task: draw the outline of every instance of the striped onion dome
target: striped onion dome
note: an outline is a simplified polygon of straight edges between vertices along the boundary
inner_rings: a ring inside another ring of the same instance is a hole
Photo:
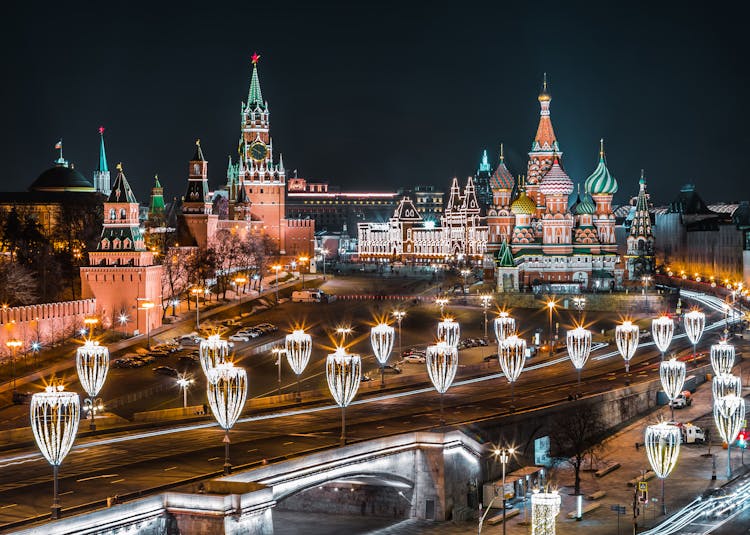
[[[594,214],[596,210],[595,204],[589,194],[585,193],[580,199],[575,208],[575,214],[577,215]]]
[[[500,162],[490,179],[490,185],[493,190],[498,190],[503,189],[512,190],[515,184],[515,180],[505,164],[504,160],[501,156]]]
[[[539,190],[543,195],[570,195],[574,190],[574,186],[572,181],[559,164],[559,159],[555,156],[555,160],[549,171],[545,174],[540,183]]]
[[[527,196],[525,191],[522,190],[519,196],[511,205],[511,210],[514,214],[519,215],[529,215],[533,214],[536,210],[536,204],[531,198]]]
[[[608,194],[612,195],[618,191],[618,185],[616,179],[611,175],[606,166],[603,142],[601,139],[600,159],[597,166],[593,173],[585,180],[585,190],[591,194]]]

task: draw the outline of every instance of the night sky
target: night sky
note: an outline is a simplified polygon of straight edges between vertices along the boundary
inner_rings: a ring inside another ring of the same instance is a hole
[[[405,8],[400,4],[310,2],[306,5],[247,2],[231,6],[218,2],[182,3],[167,7],[156,1],[145,4],[133,2],[98,2],[78,8],[62,1],[48,6],[30,2],[6,8],[0,40],[4,54],[3,110],[0,148],[5,165],[1,187],[5,190],[24,190],[56,157],[53,145],[62,136],[66,158],[90,179],[98,157],[98,126],[104,125],[110,168],[121,161],[140,201],[146,202],[153,175],[158,172],[168,198],[184,193],[195,138],[201,138],[212,189],[224,184],[227,156],[237,152],[240,102],[246,98],[251,72],[250,55],[258,50],[262,93],[269,104],[274,151],[283,153],[288,174],[328,181],[348,189],[384,190],[420,182],[447,187],[451,177],[474,174],[483,148],[489,149],[494,164],[500,141],[505,143],[507,161],[513,174],[525,173],[527,155],[538,121],[538,96],[543,72],[549,72],[552,117],[566,169],[575,182],[583,181],[596,166],[599,137],[605,138],[609,168],[621,185],[616,201],[635,195],[640,169],[644,167],[654,202],[669,202],[685,182],[693,182],[706,200],[750,199],[745,153],[749,141],[744,98],[747,82],[745,29],[738,14],[728,7],[724,13],[690,10],[685,3],[655,8],[599,2],[573,8],[568,2],[457,3]]]

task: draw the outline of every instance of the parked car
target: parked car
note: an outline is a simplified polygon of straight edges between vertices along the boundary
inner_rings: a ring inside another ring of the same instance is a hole
[[[259,330],[252,328],[247,328],[238,331],[234,334],[242,336],[246,336],[250,338],[255,338],[259,337],[261,333]]]
[[[399,374],[403,371],[398,365],[394,365],[386,364],[387,365],[383,366],[384,373],[388,373]]]
[[[236,333],[238,334],[231,335],[229,338],[230,341],[237,342],[249,342],[250,340],[250,336],[246,334],[242,334]]]
[[[411,355],[423,356],[423,358],[426,354],[426,351],[422,349],[416,348],[411,348],[402,352],[402,358]]]
[[[176,369],[168,366],[158,366],[153,369],[153,373],[160,375],[166,375],[172,377],[177,377],[178,373]]]
[[[414,354],[410,354],[404,357],[403,357],[402,361],[406,363],[420,364],[424,364],[426,362],[426,358],[424,355]]]

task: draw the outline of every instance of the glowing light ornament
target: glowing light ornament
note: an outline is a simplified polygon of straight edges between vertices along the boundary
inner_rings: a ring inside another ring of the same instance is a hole
[[[670,401],[672,420],[674,420],[674,408],[671,404],[683,390],[686,374],[686,364],[673,358],[667,361],[661,361],[659,370],[661,382],[664,391]]]
[[[705,326],[705,314],[699,310],[691,310],[683,316],[684,325],[687,336],[693,347],[693,363],[695,363],[696,357],[696,350],[697,344],[702,336]]]
[[[668,316],[660,316],[652,321],[652,336],[657,347],[661,353],[662,360],[664,360],[664,356],[670,345],[674,334],[674,321]]]
[[[220,364],[227,362],[229,353],[228,341],[221,339],[219,335],[211,335],[206,339],[201,341],[199,347],[199,357],[201,366],[205,375],[210,380],[211,376],[210,371]]]
[[[577,371],[578,375],[578,385],[580,389],[581,377],[581,371],[590,356],[592,339],[592,335],[591,331],[579,326],[572,330],[567,331],[566,339],[568,352],[570,359]]]
[[[666,515],[665,490],[665,480],[670,474],[674,468],[679,457],[681,438],[681,432],[678,426],[666,423],[661,423],[646,427],[644,444],[649,462],[654,472],[662,481],[662,513]]]
[[[437,332],[438,340],[446,343],[452,347],[457,348],[460,338],[460,324],[451,318],[446,318],[438,323]]]
[[[740,377],[727,373],[714,376],[712,380],[712,391],[713,399],[716,400],[722,397],[732,394],[741,397],[742,388],[741,379]]]
[[[496,338],[498,343],[512,335],[516,332],[516,320],[503,310],[494,321],[494,329]]]
[[[389,325],[381,323],[371,328],[370,340],[374,355],[380,366],[381,378],[381,388],[385,387],[384,374],[384,367],[388,360],[393,349],[395,337],[395,329]]]
[[[80,400],[78,394],[64,391],[62,384],[57,386],[47,386],[44,392],[33,394],[30,405],[30,421],[33,434],[41,453],[53,468],[54,491],[51,512],[52,519],[59,518],[61,509],[59,497],[58,476],[59,467],[72,447],[78,428],[80,416]]]
[[[230,441],[229,432],[236,422],[242,411],[246,401],[248,389],[248,380],[246,371],[230,362],[224,362],[217,365],[209,371],[207,385],[207,396],[209,405],[216,420],[225,431],[225,435],[223,441],[225,445],[225,451],[224,474],[230,474],[232,468],[229,455],[229,447]]]
[[[310,335],[301,330],[295,330],[290,334],[286,335],[285,340],[285,351],[289,365],[297,377],[297,390],[296,401],[301,403],[300,376],[304,371],[310,359],[312,347],[312,339]]]
[[[555,535],[556,531],[556,518],[560,511],[561,499],[557,492],[542,492],[534,491],[531,497],[532,521],[532,535]]]
[[[338,347],[334,353],[327,356],[326,367],[326,374],[328,386],[332,396],[341,409],[341,430],[340,443],[343,447],[346,443],[345,411],[347,406],[354,400],[361,381],[362,367],[360,355],[348,354],[343,347]]]
[[[514,384],[517,380],[522,372],[526,361],[526,353],[527,345],[525,340],[515,335],[511,335],[499,342],[498,347],[498,359],[503,373],[511,386],[511,393],[512,397],[511,404],[511,412],[515,411],[514,400]]]
[[[444,342],[440,342],[437,344],[428,346],[426,350],[426,365],[429,376],[435,388],[440,393],[440,424],[445,426],[444,411],[444,394],[450,387],[454,381],[458,366],[458,352],[456,347]]]
[[[618,350],[625,362],[626,378],[626,385],[630,385],[630,378],[629,373],[630,362],[634,355],[639,345],[639,327],[631,322],[626,320],[621,324],[616,326],[615,331],[615,339]]]
[[[713,412],[715,423],[723,440],[727,445],[727,480],[731,479],[732,472],[731,467],[731,445],[736,440],[739,433],[743,426],[746,413],[744,398],[732,394],[715,399]]]
[[[711,345],[710,350],[710,358],[712,367],[715,375],[726,374],[731,373],[735,360],[735,347],[725,341],[721,341],[720,343]]]
[[[90,412],[91,416],[90,427],[91,431],[96,431],[95,420],[95,415],[98,410],[102,410],[101,401],[97,396],[101,390],[106,379],[109,368],[110,362],[108,349],[97,342],[91,340],[87,340],[84,345],[79,347],[76,352],[76,366],[77,372],[81,385],[89,397],[84,400],[84,408]],[[97,405],[97,401],[101,402]]]

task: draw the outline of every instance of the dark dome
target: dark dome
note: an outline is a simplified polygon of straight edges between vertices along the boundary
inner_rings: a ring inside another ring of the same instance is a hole
[[[95,191],[92,183],[76,170],[66,165],[58,165],[43,172],[31,185],[29,191]]]

